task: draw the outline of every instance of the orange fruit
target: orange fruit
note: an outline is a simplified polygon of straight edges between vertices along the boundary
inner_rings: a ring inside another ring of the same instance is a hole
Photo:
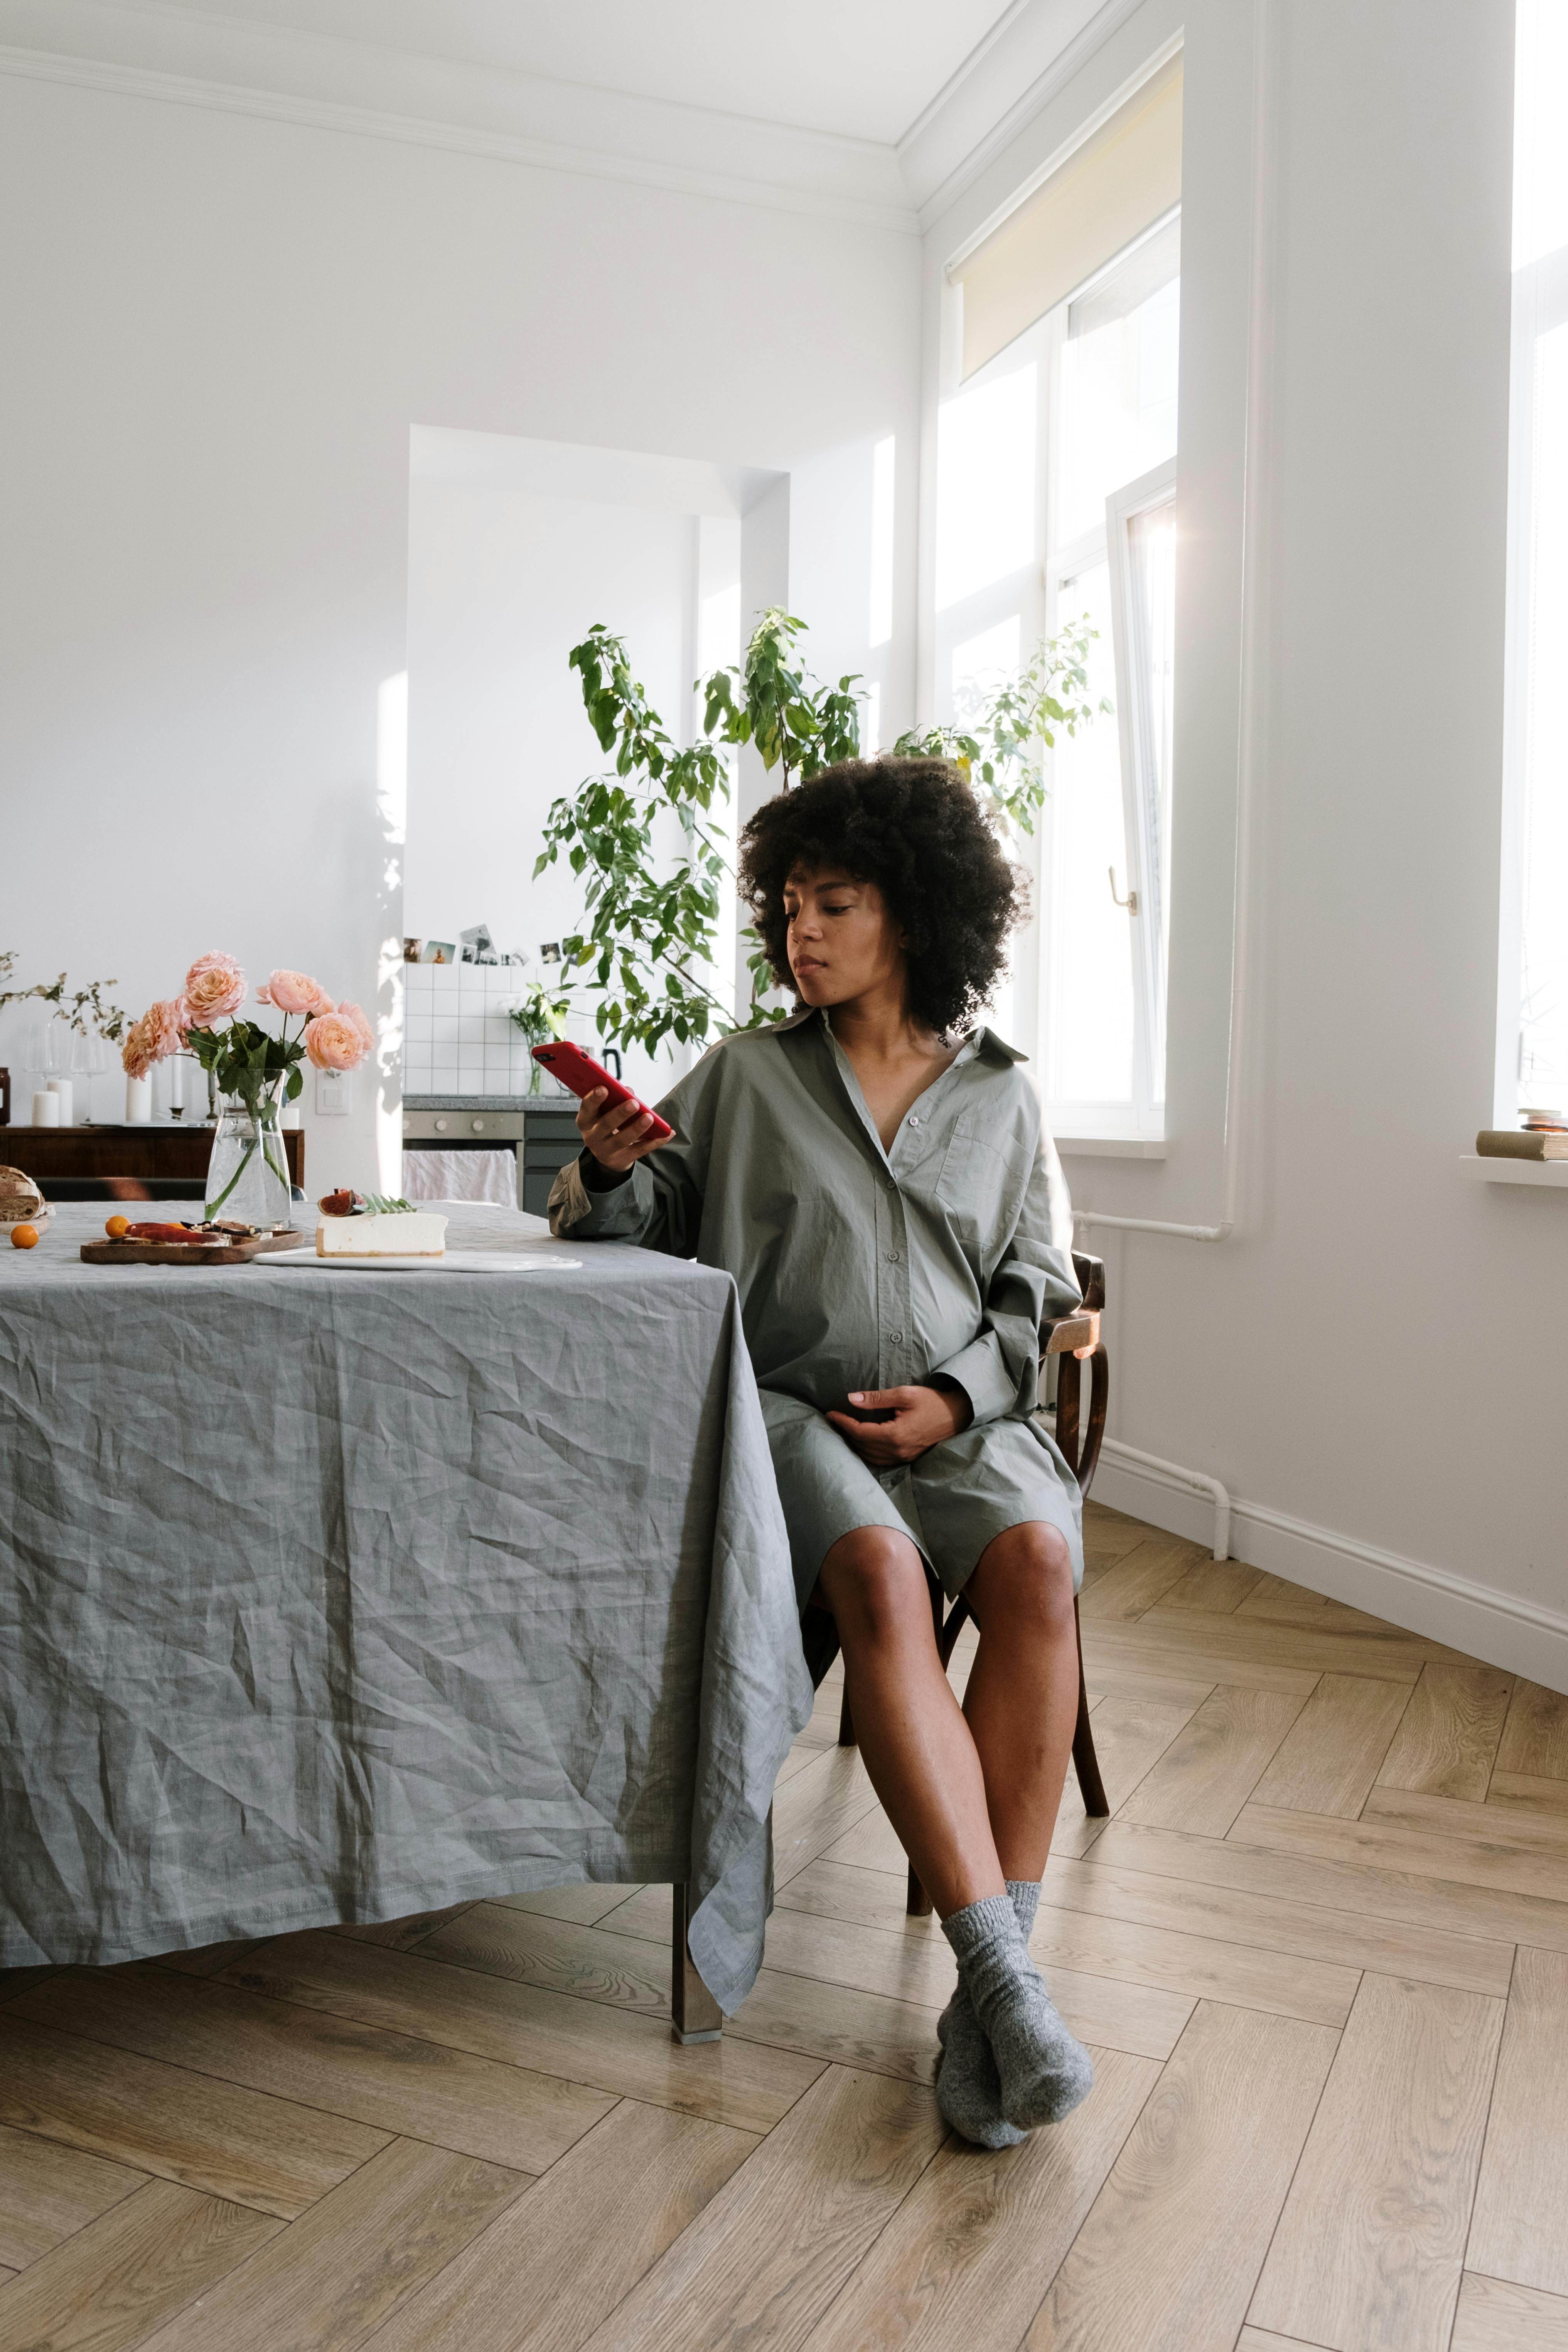
[[[110,1238],[119,1238],[124,1235],[128,1230],[129,1220],[121,1214],[110,1217],[106,1222],[105,1232]]]
[[[11,1227],[11,1239],[14,1247],[29,1249],[37,1245],[39,1236],[37,1227],[29,1223],[19,1223]]]

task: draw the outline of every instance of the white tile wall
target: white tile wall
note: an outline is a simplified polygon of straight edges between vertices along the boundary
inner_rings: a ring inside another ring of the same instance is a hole
[[[403,1087],[405,1094],[526,1095],[531,1065],[528,1043],[506,1016],[527,976],[520,966],[454,965],[405,965],[405,1042]]]

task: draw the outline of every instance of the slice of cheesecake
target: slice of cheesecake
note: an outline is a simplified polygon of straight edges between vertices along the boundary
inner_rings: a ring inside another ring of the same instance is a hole
[[[384,1256],[441,1257],[445,1253],[446,1217],[421,1210],[322,1216],[316,1230],[316,1251],[319,1257],[345,1258],[370,1258]]]

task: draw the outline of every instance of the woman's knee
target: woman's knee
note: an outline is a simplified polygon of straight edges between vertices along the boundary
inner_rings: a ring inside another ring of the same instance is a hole
[[[1059,1529],[1046,1522],[1025,1522],[1007,1530],[987,1547],[971,1581],[972,1608],[982,1630],[1059,1638],[1071,1629],[1075,1590],[1072,1554]]]
[[[906,1637],[922,1627],[929,1633],[932,1620],[923,1565],[915,1543],[891,1529],[867,1527],[837,1540],[825,1558],[815,1596],[835,1614],[842,1641],[882,1643]]]

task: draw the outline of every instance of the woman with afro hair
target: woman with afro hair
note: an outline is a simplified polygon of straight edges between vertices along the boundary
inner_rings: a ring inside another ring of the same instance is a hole
[[[1026,1948],[1075,1729],[1079,1674],[1072,1608],[1082,1563],[1078,1486],[1036,1414],[1039,1326],[1077,1303],[1068,1204],[1056,1154],[1017,1053],[977,1020],[1005,968],[1008,936],[1027,909],[1021,882],[963,776],[939,759],[847,761],[765,803],[742,834],[741,887],[778,981],[799,1001],[792,1017],[721,1040],[658,1107],[674,1136],[655,1143],[645,1114],[590,1094],[577,1117],[584,1150],[558,1177],[550,1205],[556,1233],[631,1242],[726,1269],[736,1280],[789,1533],[805,1647],[817,1680],[840,1645],[856,1732],[872,1782],[940,1916],[959,1963],[959,1985],[939,2024],[938,2101],[947,2120],[971,2141],[1001,2147],[1072,2110],[1092,2082],[1089,2057],[1060,2020]],[[961,1711],[936,1651],[927,1579],[966,1599],[981,1635]]]

